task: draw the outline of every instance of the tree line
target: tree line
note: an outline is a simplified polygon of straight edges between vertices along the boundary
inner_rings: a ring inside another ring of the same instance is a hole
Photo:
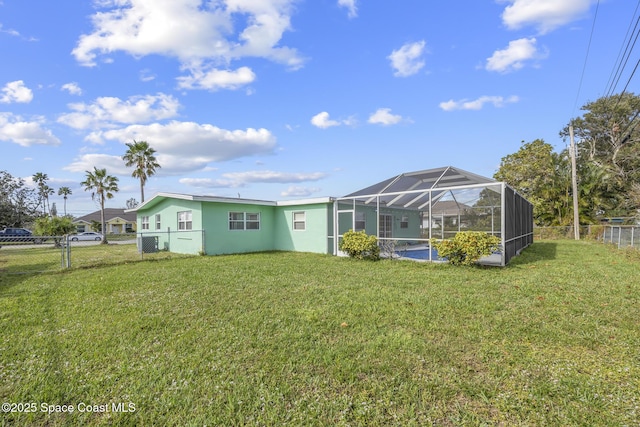
[[[592,224],[613,218],[617,218],[632,222],[640,218],[640,130],[637,126],[640,121],[640,97],[632,93],[623,93],[600,98],[581,107],[582,117],[573,118],[558,134],[566,143],[569,138],[569,126],[573,127],[577,155],[576,159],[578,180],[579,218],[581,224]],[[573,223],[573,195],[571,181],[571,162],[569,148],[556,153],[552,146],[540,138],[530,142],[524,142],[517,152],[503,157],[494,178],[500,181],[505,181],[534,204],[534,222],[540,226],[569,225]]]
[[[27,186],[25,180],[21,178],[13,177],[8,171],[0,171],[0,225],[8,227],[23,227],[31,224],[35,225],[37,234],[46,235],[59,235],[71,232],[75,227],[72,223],[72,218],[67,215],[66,204],[68,196],[72,194],[72,190],[66,186],[59,187],[57,194],[64,197],[64,216],[58,217],[55,202],[51,207],[49,197],[55,194],[55,190],[48,184],[49,177],[46,173],[38,172],[31,177],[36,188]],[[145,141],[135,141],[126,144],[127,149],[122,158],[127,167],[133,167],[132,177],[138,178],[140,185],[141,202],[144,202],[144,187],[149,177],[155,174],[157,169],[161,167],[155,155],[156,151]],[[85,180],[80,183],[85,191],[91,191],[92,200],[96,200],[100,206],[101,218],[101,230],[106,230],[104,212],[106,200],[112,199],[119,190],[118,185],[118,178],[109,174],[105,168],[94,167],[92,171],[86,171]],[[137,203],[131,199],[127,201],[127,208],[133,208]],[[106,234],[103,243],[107,243]]]

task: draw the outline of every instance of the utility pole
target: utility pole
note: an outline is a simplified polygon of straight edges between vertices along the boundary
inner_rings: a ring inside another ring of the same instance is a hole
[[[574,136],[573,129],[572,125],[569,126],[570,140],[570,152],[572,171],[572,191],[573,195],[574,231],[574,236],[575,240],[579,240],[580,238],[579,220],[578,195],[577,181],[576,162],[576,150],[574,140]]]

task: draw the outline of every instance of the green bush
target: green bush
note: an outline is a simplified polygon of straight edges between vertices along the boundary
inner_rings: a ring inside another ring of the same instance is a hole
[[[356,232],[352,230],[350,230],[344,234],[339,246],[340,250],[346,253],[352,258],[361,259],[380,260],[380,249],[377,241],[377,237],[372,235],[368,235],[363,231]]]
[[[463,232],[458,232],[452,240],[432,241],[431,245],[436,248],[440,257],[447,258],[450,263],[454,265],[472,265],[484,256],[488,256],[500,246],[500,239],[485,232],[471,231],[465,231]]]
[[[36,220],[34,231],[34,235],[47,236],[61,236],[75,231],[77,227],[73,223],[71,218],[67,217],[41,217]]]

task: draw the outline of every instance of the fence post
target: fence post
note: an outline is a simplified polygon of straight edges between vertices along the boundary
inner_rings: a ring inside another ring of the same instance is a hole
[[[71,243],[70,237],[68,234],[66,237],[66,242],[67,260],[67,268],[71,268],[71,246],[70,241]]]
[[[65,256],[66,254],[66,243],[64,239],[67,237],[65,235],[62,240],[61,238],[61,243],[60,247],[61,251],[61,268],[65,268],[66,264]]]
[[[619,226],[618,229],[618,245],[617,243],[618,249],[620,249],[621,245],[621,239],[622,231],[622,227]]]

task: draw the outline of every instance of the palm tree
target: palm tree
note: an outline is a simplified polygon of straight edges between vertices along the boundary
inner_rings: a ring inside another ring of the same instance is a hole
[[[66,204],[68,196],[72,194],[72,192],[70,188],[65,186],[61,187],[60,187],[57,194],[63,196],[64,200],[64,214],[65,218],[67,214],[66,208]]]
[[[32,176],[32,179],[38,188],[38,193],[40,201],[43,206],[43,214],[47,215],[46,214],[46,207],[45,200],[49,196],[45,196],[47,185],[48,175],[42,172],[38,172]]]
[[[50,216],[51,214],[51,209],[49,203],[49,196],[54,194],[55,190],[49,186],[48,185],[44,185],[42,192],[45,202],[46,202],[47,210],[49,213]]]
[[[128,150],[126,152],[122,157],[127,167],[135,167],[132,173],[132,177],[139,178],[140,182],[141,198],[141,203],[144,202],[144,186],[148,178],[155,174],[157,168],[161,168],[155,156],[156,150],[150,147],[146,141],[135,141],[134,139],[133,143],[127,143]]]
[[[105,199],[110,199],[114,197],[114,193],[119,191],[118,184],[118,178],[107,174],[106,168],[100,169],[94,168],[94,172],[86,171],[86,180],[80,183],[85,189],[85,191],[92,190],[92,199],[98,198],[100,203],[101,213],[101,225],[104,238],[102,241],[103,245],[107,243],[106,228],[104,213],[104,207]]]

